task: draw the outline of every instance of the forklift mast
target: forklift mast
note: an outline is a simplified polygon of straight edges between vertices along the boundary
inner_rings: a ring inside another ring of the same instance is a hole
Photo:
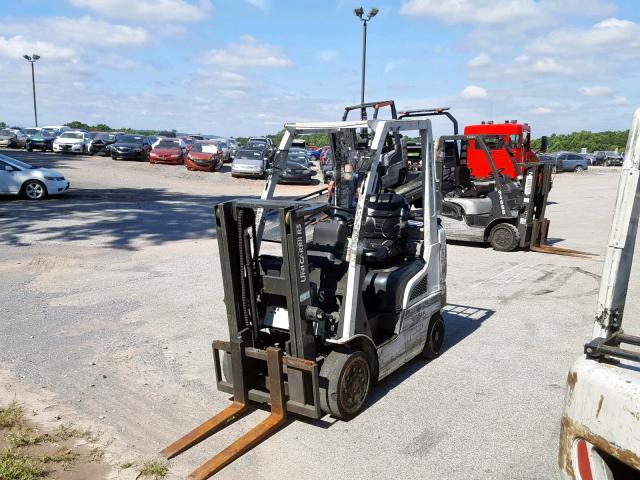
[[[620,179],[613,218],[601,280],[592,339],[584,347],[584,354],[573,363],[567,378],[567,391],[561,424],[559,458],[561,477],[566,480],[587,479],[599,480],[640,478],[640,416],[638,412],[640,398],[640,336],[627,334],[621,330],[636,242],[640,209],[640,108],[635,113],[628,141]],[[629,348],[622,345],[630,345],[637,348]]]

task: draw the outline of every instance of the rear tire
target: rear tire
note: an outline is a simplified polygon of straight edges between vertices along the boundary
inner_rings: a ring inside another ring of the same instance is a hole
[[[520,235],[516,227],[509,223],[499,223],[492,228],[489,238],[489,242],[494,249],[498,251],[504,251],[506,252],[515,250],[518,246],[520,241]]]
[[[439,356],[444,342],[445,328],[445,324],[440,312],[438,312],[432,316],[430,320],[424,347],[420,355],[423,359],[432,360]]]
[[[584,167],[583,167],[579,165],[574,168],[574,172],[578,174],[582,174],[584,171]]]
[[[334,417],[344,420],[348,420],[354,417],[361,411],[372,385],[371,367],[365,354],[360,351],[339,351],[333,350],[325,359],[320,372],[320,400],[323,411]]]

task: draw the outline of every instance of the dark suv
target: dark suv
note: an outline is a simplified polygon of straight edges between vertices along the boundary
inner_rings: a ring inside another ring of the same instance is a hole
[[[596,165],[615,166],[621,166],[623,162],[623,156],[617,152],[609,151],[596,151],[594,153],[596,160]]]

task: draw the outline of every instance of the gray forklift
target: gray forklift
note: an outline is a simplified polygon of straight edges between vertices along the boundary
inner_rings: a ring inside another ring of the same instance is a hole
[[[252,404],[270,404],[270,416],[189,475],[191,479],[207,479],[283,426],[288,412],[316,420],[326,414],[349,421],[361,411],[374,384],[417,356],[432,360],[440,354],[445,334],[441,310],[446,302],[445,266],[446,254],[444,231],[438,223],[432,135],[430,120],[369,120],[326,123],[286,124],[284,137],[261,198],[232,200],[215,206],[215,216],[230,340],[212,343],[217,389],[233,396],[233,403],[162,451],[168,459],[180,454],[248,412]],[[280,171],[284,168],[292,140],[300,134],[328,133],[334,166],[335,192],[330,202],[320,194],[297,200],[273,198]],[[412,208],[406,198],[383,186],[380,180],[387,171],[381,160],[388,135],[405,131],[419,132],[425,167],[421,176],[423,208]]]

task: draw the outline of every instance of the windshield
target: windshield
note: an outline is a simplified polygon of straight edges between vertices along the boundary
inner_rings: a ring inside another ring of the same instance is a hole
[[[23,169],[34,169],[37,168],[33,166],[24,162],[22,162],[13,158],[7,157],[0,155],[0,159],[2,159],[10,161],[10,163]]]
[[[178,149],[180,146],[179,142],[176,140],[167,140],[165,139],[160,141],[154,145],[154,148]]]
[[[14,134],[8,129],[3,129],[1,130],[0,131],[0,135],[8,136],[12,136]]]
[[[142,144],[143,142],[143,138],[142,136],[132,135],[124,135],[118,139],[119,144],[120,143],[137,143]]]
[[[260,151],[252,150],[239,150],[236,155],[237,160],[238,159],[242,159],[261,160],[263,159],[262,154]]]
[[[195,143],[195,140],[192,138],[186,137],[188,138],[182,138],[182,139],[187,145],[191,145]]]
[[[195,143],[192,149],[192,152],[201,153],[217,153],[217,146],[214,144],[207,144]]]
[[[246,146],[249,148],[262,148],[266,147],[267,143],[265,140],[251,140],[247,142]]]
[[[117,139],[117,135],[112,133],[100,133],[96,135],[95,139],[107,141],[116,141]]]
[[[77,132],[66,132],[61,135],[60,136],[59,138],[82,139],[83,139],[83,133]]]
[[[51,129],[45,129],[47,128],[43,129],[42,129],[40,134],[43,136],[55,136],[57,132],[55,130]]]
[[[31,128],[27,129],[26,128],[25,133],[28,135],[35,135],[39,133],[40,131],[39,129]]]

